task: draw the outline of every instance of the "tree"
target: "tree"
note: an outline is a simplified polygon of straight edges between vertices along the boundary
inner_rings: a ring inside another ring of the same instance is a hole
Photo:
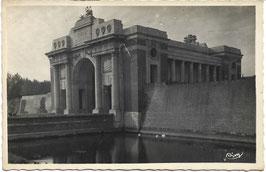
[[[8,99],[12,99],[20,97],[21,95],[20,96],[21,90],[21,86],[22,82],[23,82],[21,77],[18,73],[14,75],[12,75],[8,73],[7,78],[7,95]]]
[[[40,82],[34,79],[33,81],[32,81],[27,78],[22,78],[18,73],[14,75],[13,75],[9,73],[7,75],[7,96],[8,100],[16,98],[19,98],[24,95],[44,94],[50,92],[50,83],[51,82],[47,81]]]

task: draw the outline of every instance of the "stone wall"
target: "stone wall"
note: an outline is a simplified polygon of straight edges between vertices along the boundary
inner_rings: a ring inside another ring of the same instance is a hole
[[[44,115],[36,114],[32,114],[34,115],[11,117],[8,118],[8,139],[10,140],[14,139],[31,138],[35,138],[51,136],[56,136],[73,135],[83,133],[88,133],[109,132],[117,131],[120,129],[115,129],[113,124],[114,116],[112,115],[82,115],[78,114],[68,115],[60,115],[48,114]]]
[[[140,113],[138,112],[124,112],[124,125],[125,131],[130,132],[138,132],[140,121]]]
[[[152,86],[151,84],[146,87],[146,108],[142,113],[140,123],[140,131],[143,132],[154,131],[152,132],[160,131],[160,133],[179,132],[184,133],[189,132],[207,134],[226,134],[242,136],[255,136],[256,112],[255,80],[254,78],[253,78],[248,78],[235,81],[225,81],[208,83],[192,84],[187,84],[165,85],[161,84]]]
[[[128,56],[125,52],[123,56],[124,64],[124,74],[123,72],[124,78],[124,97],[127,99],[123,102],[124,104],[124,110],[130,112],[137,112],[139,111],[138,106],[139,106],[138,101],[139,100],[138,87],[139,86],[138,79],[139,70],[138,65],[138,58],[139,52],[140,51],[136,50],[130,52],[130,56]]]
[[[18,115],[23,115],[41,113],[50,113],[52,112],[51,97],[51,93],[47,93],[47,94],[34,95],[26,96],[22,96],[22,97],[20,101],[20,106]]]

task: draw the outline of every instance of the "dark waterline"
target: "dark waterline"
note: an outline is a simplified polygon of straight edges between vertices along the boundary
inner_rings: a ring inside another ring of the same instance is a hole
[[[184,162],[244,162],[255,163],[255,145],[244,144],[228,142],[221,142],[195,139],[179,138],[166,136],[144,135],[139,136],[136,134],[91,134],[89,135],[84,135],[64,137],[54,138],[37,139],[14,141],[9,141],[9,163],[92,163],[149,163]],[[226,158],[226,153],[240,154],[244,152],[240,158],[233,160]]]

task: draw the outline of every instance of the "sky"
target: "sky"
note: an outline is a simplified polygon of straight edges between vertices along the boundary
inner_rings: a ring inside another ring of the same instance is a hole
[[[197,41],[201,43],[207,43],[208,47],[212,47],[222,45],[227,45],[241,49],[243,55],[242,64],[242,73],[245,76],[251,76],[255,74],[255,7],[230,7],[179,7],[175,6],[137,7],[116,7],[112,6],[106,7],[92,6],[93,13],[96,18],[103,18],[105,21],[113,19],[117,19],[122,21],[124,28],[136,25],[140,25],[160,29],[158,30],[166,31],[169,39],[183,41],[188,34],[192,34],[197,36]],[[7,71],[12,74],[19,73],[22,77],[26,77],[30,79],[35,79],[41,81],[46,80],[50,80],[50,74],[49,61],[45,53],[52,51],[52,40],[69,34],[70,29],[74,26],[80,15],[85,14],[85,6],[81,7],[51,6],[15,6],[7,8]]]

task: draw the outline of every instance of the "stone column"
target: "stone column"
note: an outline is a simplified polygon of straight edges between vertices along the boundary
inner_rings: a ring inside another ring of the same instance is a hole
[[[54,79],[55,81],[54,76],[54,68],[51,64],[50,66],[50,72],[51,86],[51,103],[52,107],[51,107],[54,111],[55,107],[54,98],[55,97],[54,92]]]
[[[237,69],[238,66],[236,64],[235,73],[235,80],[236,80],[240,79],[238,78]]]
[[[216,66],[213,66],[213,82],[216,82],[217,81],[216,72]]]
[[[112,62],[112,110],[111,108],[110,113],[112,113],[116,114],[117,111],[119,111],[119,62],[118,55],[117,53],[113,53],[111,54]]]
[[[206,65],[206,82],[209,82],[209,65]]]
[[[183,84],[185,81],[185,62],[183,61],[181,61],[181,78],[180,80]]]
[[[218,77],[219,81],[222,81],[222,66],[220,66],[218,67],[219,73]]]
[[[93,111],[94,114],[102,113],[103,112],[102,99],[102,88],[101,71],[101,58],[98,56],[93,57],[95,58],[95,63],[96,61],[95,66],[95,109]]]
[[[70,64],[71,63],[67,63],[65,64],[66,74],[66,109],[64,110],[64,114],[68,114],[72,112],[72,94],[71,79]]]
[[[194,76],[193,67],[193,63],[192,61],[189,65],[189,82],[192,83],[194,82]]]
[[[199,62],[198,67],[198,81],[200,84],[201,80],[201,76],[202,76],[201,72],[202,68],[201,70],[201,64]]]
[[[59,81],[60,83],[59,72],[59,66],[54,66],[54,101],[55,105],[54,109],[54,113],[59,114],[61,109],[60,106],[60,88]]]
[[[176,81],[176,68],[175,61],[173,58],[171,61],[171,74],[172,78],[171,76],[171,81],[174,82]]]
[[[232,80],[232,64],[230,62],[228,65],[229,68],[228,73],[228,80]]]

